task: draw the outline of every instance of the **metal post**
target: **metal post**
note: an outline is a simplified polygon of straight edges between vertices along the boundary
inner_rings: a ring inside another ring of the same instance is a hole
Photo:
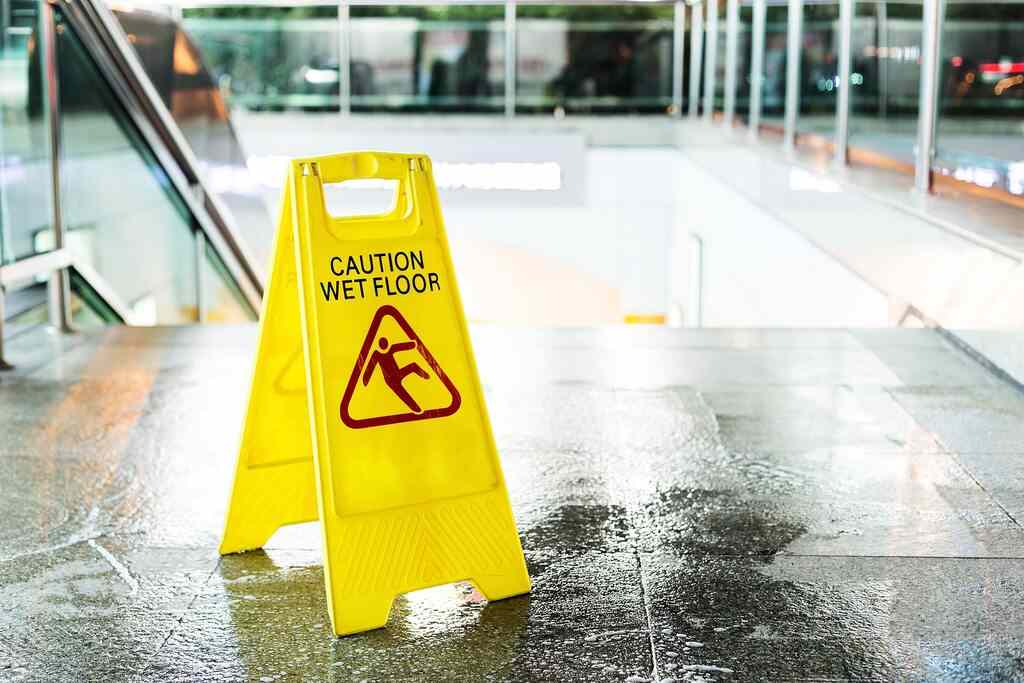
[[[837,165],[844,166],[848,163],[849,135],[849,124],[851,93],[852,30],[853,20],[854,0],[840,0],[839,7],[839,43],[837,71],[837,96],[834,147],[834,160]]]
[[[688,300],[686,312],[687,326],[692,327],[702,327],[703,311],[703,243],[701,237],[694,233],[689,233],[689,240],[690,253],[689,264]]]
[[[704,74],[705,89],[704,94],[704,110],[703,114],[706,121],[711,122],[713,118],[716,81],[718,25],[718,0],[709,0],[706,5],[706,54]]]
[[[61,122],[56,38],[58,32],[64,27],[57,27],[52,6],[47,2],[41,2],[40,6],[40,42],[42,75],[45,91],[46,119],[48,123],[51,170],[50,176],[52,199],[52,220],[54,251],[65,248],[65,238],[61,202]],[[52,273],[48,285],[49,322],[60,332],[72,332],[70,308],[70,282],[67,268],[59,268]]]
[[[939,66],[940,45],[944,11],[944,0],[924,0],[923,9],[922,47],[917,140],[917,148],[915,160],[915,190],[921,193],[929,193],[932,186],[931,164],[935,153],[936,115],[940,95],[939,84]]]
[[[194,234],[195,260],[196,317],[198,323],[206,322],[206,313],[207,305],[203,274],[203,267],[205,260],[206,242],[205,235],[202,230],[196,230]]]
[[[504,26],[505,38],[504,52],[505,56],[505,83],[504,88],[505,116],[510,118],[515,116],[516,106],[517,49],[517,17],[515,0],[506,0],[505,7],[505,22]]]
[[[674,7],[673,47],[672,96],[672,107],[671,112],[674,117],[682,117],[683,99],[684,69],[684,52],[686,13],[686,4],[681,0],[676,0]]]
[[[755,140],[758,136],[762,111],[762,95],[764,75],[764,62],[766,23],[766,0],[754,0],[753,8],[750,83],[750,98],[749,103],[748,134],[751,140]]]
[[[803,0],[789,0],[788,7],[787,42],[787,75],[785,99],[784,126],[784,147],[791,152],[795,149],[797,120],[799,108],[800,74],[800,62],[802,51],[802,22]]]
[[[691,40],[689,106],[688,114],[691,119],[696,119],[699,112],[701,77],[701,70],[703,55],[703,33],[704,27],[702,5],[698,3],[691,6]]]
[[[348,0],[340,0],[338,6],[338,49],[339,71],[338,77],[339,87],[339,109],[340,113],[347,116],[351,113],[351,32],[350,9]]]
[[[732,127],[734,119],[737,87],[739,12],[739,0],[727,0],[726,27],[726,49],[723,110],[723,124],[728,128]]]
[[[6,362],[4,355],[4,324],[6,316],[5,311],[5,292],[3,286],[0,284],[0,371],[9,370],[13,368],[10,364]]]

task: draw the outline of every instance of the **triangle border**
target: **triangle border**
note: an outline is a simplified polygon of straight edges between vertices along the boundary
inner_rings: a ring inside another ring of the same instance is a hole
[[[342,422],[351,429],[360,429],[449,416],[458,411],[462,402],[460,393],[421,339],[398,309],[389,303],[378,308],[370,324],[344,392],[339,411]],[[359,376],[367,360],[372,342],[374,341],[381,322],[386,315],[390,315],[407,335],[409,339],[415,341],[422,356],[437,377],[448,390],[452,398],[451,403],[445,407],[428,410],[417,414],[412,412],[361,419],[353,418],[349,412],[350,402],[354,395]]]

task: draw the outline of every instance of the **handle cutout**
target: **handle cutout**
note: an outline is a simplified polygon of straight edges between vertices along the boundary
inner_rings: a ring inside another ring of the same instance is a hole
[[[400,183],[397,179],[383,178],[358,178],[335,183],[327,183],[323,185],[325,206],[332,219],[338,221],[345,221],[350,219],[371,220],[392,217],[397,207]]]
[[[314,165],[312,175],[316,176],[321,189],[322,209],[326,215],[328,230],[335,238],[342,240],[388,238],[414,234],[421,229],[421,211],[430,210],[429,180],[418,177],[424,169],[422,163],[410,156],[384,152],[360,152],[352,154],[323,157],[311,160]],[[362,198],[358,190],[347,189],[362,187]],[[383,188],[394,183],[390,192]],[[378,212],[386,206],[385,213]]]

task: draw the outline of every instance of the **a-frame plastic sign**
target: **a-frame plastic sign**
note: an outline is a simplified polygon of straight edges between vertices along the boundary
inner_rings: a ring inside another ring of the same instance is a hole
[[[335,634],[348,634],[384,626],[396,595],[427,587],[469,579],[491,601],[530,591],[530,585],[471,349],[428,157],[421,155],[361,152],[292,161],[284,194],[270,282],[263,309],[256,364],[221,551],[222,555],[261,547],[280,526],[321,519],[327,601]],[[365,178],[397,180],[396,205],[387,215],[336,218],[327,214],[323,184]]]

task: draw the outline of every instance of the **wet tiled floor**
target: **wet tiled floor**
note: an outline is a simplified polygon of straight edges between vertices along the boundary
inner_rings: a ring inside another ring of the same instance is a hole
[[[216,549],[234,461],[255,337],[252,326],[122,330],[60,339],[38,334],[15,339],[8,353],[19,369],[0,379],[0,680],[494,680],[499,681],[1022,680],[1024,668],[1024,396],[931,331],[689,331],[657,328],[539,331],[482,326],[474,330],[478,359],[534,587],[532,595],[489,604],[469,584],[444,587],[400,597],[384,630],[336,640],[327,621],[317,529],[309,525],[282,530],[263,551],[219,558]]]

